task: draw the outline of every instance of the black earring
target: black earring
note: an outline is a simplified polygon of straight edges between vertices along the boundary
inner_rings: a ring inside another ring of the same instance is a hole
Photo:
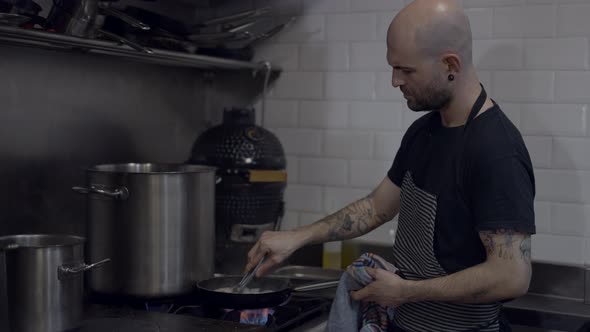
[[[449,81],[453,81],[455,78],[453,74],[449,74],[448,79]]]

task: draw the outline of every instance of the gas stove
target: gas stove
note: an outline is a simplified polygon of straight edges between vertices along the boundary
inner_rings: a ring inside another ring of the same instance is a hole
[[[145,301],[131,299],[92,297],[87,307],[86,316],[80,327],[70,332],[121,332],[125,331],[144,332],[186,332],[200,331],[215,332],[219,331],[278,332],[292,331],[302,325],[327,313],[331,304],[331,299],[321,296],[306,294],[293,294],[290,300],[278,307],[253,310],[234,310],[208,307],[205,303],[201,303],[196,295],[179,298]]]

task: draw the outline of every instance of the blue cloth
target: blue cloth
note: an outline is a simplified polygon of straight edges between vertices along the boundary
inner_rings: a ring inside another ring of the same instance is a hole
[[[358,290],[364,287],[374,280],[366,271],[366,267],[385,269],[392,272],[396,271],[395,267],[380,256],[370,253],[366,253],[360,257],[347,268],[346,272],[342,274],[331,309],[327,325],[327,332],[386,332],[390,328],[394,313],[393,308],[384,307],[372,302],[361,302],[352,300],[349,292]]]
[[[360,302],[352,300],[350,296],[350,291],[357,290],[363,288],[362,284],[356,281],[351,275],[344,271],[340,279],[336,294],[331,306],[329,318],[327,324],[327,332],[358,332],[360,328],[358,328],[361,318]]]

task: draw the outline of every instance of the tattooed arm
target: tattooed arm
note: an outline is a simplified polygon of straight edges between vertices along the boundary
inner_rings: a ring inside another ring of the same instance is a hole
[[[349,239],[357,237],[365,234],[394,218],[398,214],[400,203],[400,189],[386,177],[379,186],[368,196],[354,202],[333,214],[326,217],[313,224],[301,228],[300,230],[306,235],[305,240],[305,244],[312,244]]]
[[[400,189],[386,177],[381,183],[370,195],[350,204],[337,212],[310,225],[304,226],[288,232],[265,232],[251,250],[248,255],[248,262],[246,270],[253,268],[266,253],[267,258],[264,264],[258,269],[257,275],[263,275],[275,266],[283,261],[295,251],[305,245],[349,239],[360,236],[374,229],[392,219],[398,212],[400,204]]]
[[[518,297],[524,295],[528,290],[531,274],[531,242],[530,235],[507,230],[500,230],[496,231],[484,231],[479,234],[487,253],[486,262],[444,277],[416,282],[404,281],[406,290],[405,299],[401,302],[426,301],[445,301],[467,303],[486,303]]]

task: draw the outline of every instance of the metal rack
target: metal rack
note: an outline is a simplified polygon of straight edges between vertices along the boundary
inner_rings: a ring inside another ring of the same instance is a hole
[[[268,69],[269,62],[252,62],[242,61],[199,55],[156,49],[152,49],[153,53],[149,54],[137,51],[127,46],[112,42],[107,41],[86,39],[55,33],[4,26],[0,26],[0,42],[9,44],[54,49],[69,51],[81,51],[93,54],[100,54],[129,59],[135,61],[176,66],[190,67],[195,68],[213,70],[251,70],[255,71]],[[273,68],[273,71],[278,71],[278,68]]]

